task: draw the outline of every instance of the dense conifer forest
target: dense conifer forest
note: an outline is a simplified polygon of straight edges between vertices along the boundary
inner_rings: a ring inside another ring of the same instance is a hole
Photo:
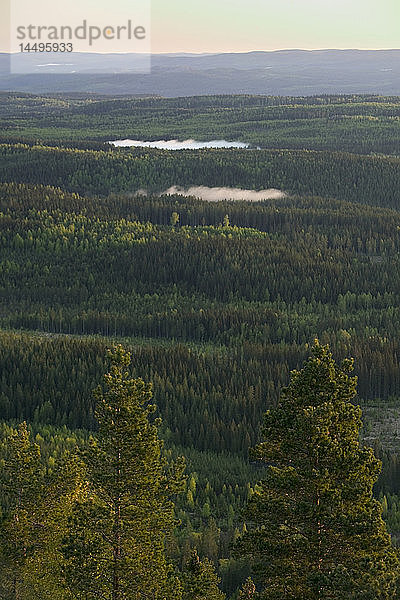
[[[398,155],[400,106],[398,97],[344,95],[338,96],[290,97],[253,96],[206,96],[164,99],[160,98],[99,97],[81,94],[46,96],[42,97],[19,93],[1,92],[2,105],[0,112],[1,141],[56,142],[63,145],[79,146],[86,143],[91,147],[115,139],[155,140],[164,139],[197,139],[207,141],[217,139],[241,141],[256,147],[326,150],[337,150],[362,154],[376,153]]]
[[[329,345],[337,361],[352,356],[358,381],[356,402],[364,409],[362,436],[383,461],[383,471],[373,489],[395,543],[400,539],[400,440],[398,426],[400,390],[400,213],[400,98],[355,96],[300,98],[232,96],[173,99],[143,99],[66,96],[42,97],[12,93],[1,95],[0,132],[0,449],[5,456],[6,441],[19,423],[27,421],[31,437],[40,448],[41,467],[49,473],[68,448],[85,447],[97,428],[93,392],[107,369],[106,349],[118,342],[132,352],[131,375],[152,383],[168,461],[185,455],[187,479],[176,501],[175,515],[181,524],[167,544],[172,561],[210,575],[212,562],[222,580],[222,590],[232,599],[249,574],[248,560],[232,556],[232,545],[246,529],[243,507],[257,489],[261,468],[249,459],[249,448],[260,442],[260,423],[266,410],[276,407],[292,370],[301,367],[315,338]],[[178,152],[140,148],[115,149],[104,142],[117,137],[139,139],[230,139],[250,143],[250,149],[186,150]],[[276,188],[284,193],[281,198],[256,202],[223,200],[214,203],[167,191],[171,186],[238,187],[253,190]],[[4,516],[9,499],[1,498]]]

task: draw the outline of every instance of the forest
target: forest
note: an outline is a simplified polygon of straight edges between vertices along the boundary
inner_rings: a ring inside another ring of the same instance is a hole
[[[184,492],[176,498],[176,517],[181,522],[170,549],[177,563],[185,565],[195,547],[201,560],[209,559],[221,580],[221,588],[232,600],[250,573],[248,561],[232,554],[232,547],[247,528],[243,510],[257,488],[261,470],[249,457],[249,450],[258,444],[264,411],[276,408],[292,371],[304,363],[316,338],[328,345],[337,360],[354,357],[354,372],[358,378],[356,402],[364,409],[361,436],[383,462],[382,472],[373,490],[395,544],[400,540],[400,433],[398,426],[400,387],[400,254],[400,218],[399,97],[331,96],[308,98],[225,96],[176,99],[45,96],[3,93],[0,114],[0,455],[5,455],[6,441],[18,425],[26,420],[30,437],[39,445],[42,463],[50,470],[71,446],[85,447],[97,428],[93,394],[107,369],[107,348],[119,342],[132,353],[131,375],[152,383],[167,458],[186,457]],[[249,142],[251,149],[186,150],[177,152],[140,148],[113,148],[103,142],[118,137],[138,139],[228,139]],[[281,198],[254,202],[225,200],[212,203],[182,194],[167,194],[168,187],[193,185],[238,187],[253,190],[276,188],[284,193]],[[8,499],[1,498],[4,515]]]
[[[114,98],[80,94],[47,96],[43,97],[20,93],[0,92],[0,142],[54,143],[74,147],[99,148],[111,140],[128,138],[138,140],[177,139],[193,139],[203,140],[224,139],[248,143],[253,147],[284,149],[302,149],[353,152],[360,154],[378,154],[397,155],[400,135],[399,127],[400,105],[398,97],[372,95],[310,96],[304,97],[242,96],[206,96],[179,98],[139,98],[123,96]]]

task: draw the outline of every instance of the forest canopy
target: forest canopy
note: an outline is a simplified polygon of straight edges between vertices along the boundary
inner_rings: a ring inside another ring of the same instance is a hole
[[[355,401],[363,406],[362,437],[383,460],[383,471],[373,491],[395,542],[400,538],[399,439],[397,429],[400,392],[399,362],[400,294],[400,217],[399,98],[371,96],[326,96],[310,98],[227,96],[176,99],[39,96],[10,93],[1,95],[0,126],[0,450],[4,453],[7,439],[24,420],[32,440],[40,447],[40,468],[51,472],[61,455],[75,444],[82,448],[96,431],[95,404],[90,391],[98,385],[106,368],[105,352],[112,342],[121,343],[134,355],[129,375],[152,383],[167,459],[185,455],[188,465],[185,489],[176,506],[176,517],[182,525],[170,550],[173,562],[197,572],[215,587],[217,578],[210,570],[212,562],[222,580],[222,589],[232,597],[250,574],[247,559],[233,559],[229,548],[246,529],[242,509],[258,490],[259,467],[248,459],[248,449],[260,442],[260,422],[265,411],[276,407],[292,370],[300,368],[315,337],[328,344],[337,360],[353,356],[359,388]],[[117,136],[144,139],[224,138],[249,143],[250,149],[223,149],[173,152],[150,149],[115,149],[104,142]],[[252,203],[244,200],[209,202],[179,194],[164,194],[172,186],[197,186],[283,190],[285,196]],[[253,589],[250,581],[242,594]]]

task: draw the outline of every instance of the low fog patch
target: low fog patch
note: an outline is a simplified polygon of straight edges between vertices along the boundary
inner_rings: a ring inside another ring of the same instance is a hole
[[[258,202],[265,200],[280,199],[286,197],[286,192],[272,188],[258,191],[237,188],[219,187],[193,186],[186,188],[172,186],[160,195],[176,195],[193,196],[209,202],[215,202],[227,200]]]
[[[170,150],[198,149],[215,148],[249,148],[249,145],[241,142],[231,142],[224,140],[215,140],[207,142],[202,142],[191,139],[182,141],[174,140],[144,141],[125,139],[127,140],[118,140],[108,142],[116,147],[145,147]]]

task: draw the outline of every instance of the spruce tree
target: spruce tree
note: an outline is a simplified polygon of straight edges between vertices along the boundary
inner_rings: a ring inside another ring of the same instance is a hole
[[[162,444],[158,436],[159,421],[150,422],[153,411],[151,385],[130,377],[128,369],[132,357],[120,345],[109,352],[111,370],[105,377],[105,389],[99,388],[95,394],[97,401],[96,415],[98,431],[84,457],[89,485],[88,496],[85,502],[77,503],[70,525],[70,533],[66,536],[63,550],[65,558],[64,575],[67,583],[76,598],[87,600],[102,598],[106,600],[159,600],[180,598],[181,592],[180,585],[165,557],[165,540],[175,527],[173,496],[183,488],[183,464],[181,460],[169,466],[163,457]]]
[[[260,598],[267,599],[394,600],[399,561],[382,518],[380,503],[372,497],[372,489],[382,467],[371,449],[360,444],[361,410],[352,401],[356,394],[356,378],[349,375],[352,370],[352,360],[346,359],[340,367],[336,365],[328,348],[315,343],[311,356],[302,370],[292,372],[290,385],[283,392],[277,407],[266,413],[262,430],[263,440],[253,451],[253,458],[266,466],[266,474],[247,505],[248,530],[236,544],[236,553],[251,557],[254,577],[261,590]]]

